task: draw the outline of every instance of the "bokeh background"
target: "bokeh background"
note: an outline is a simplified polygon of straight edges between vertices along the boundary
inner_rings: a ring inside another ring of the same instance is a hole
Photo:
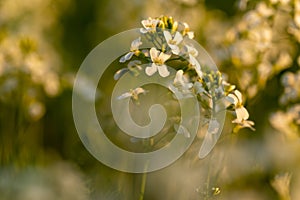
[[[131,0],[85,0],[0,0],[0,199],[50,200],[55,199],[152,199],[268,199],[295,200],[300,199],[300,77],[300,42],[300,0],[268,0],[264,1],[232,0],[221,1],[213,0],[151,0],[147,1]],[[109,37],[122,31],[141,26],[140,21],[150,16],[156,17],[162,15],[173,16],[175,20],[187,22],[195,33],[195,38],[211,55],[230,83],[235,84],[245,97],[245,104],[255,125],[256,131],[244,129],[236,133],[231,124],[231,116],[229,114],[221,139],[212,153],[202,161],[196,156],[202,140],[201,133],[190,149],[177,162],[159,171],[146,174],[129,174],[110,169],[93,158],[84,147],[77,134],[72,117],[72,86],[76,73],[85,57],[98,44]]]

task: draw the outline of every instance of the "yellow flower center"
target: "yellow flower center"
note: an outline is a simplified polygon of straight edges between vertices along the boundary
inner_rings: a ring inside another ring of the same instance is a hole
[[[169,44],[174,45],[176,45],[176,41],[172,39],[170,39],[169,42]]]
[[[155,64],[159,65],[163,65],[164,63],[162,59],[158,58],[154,58],[153,60]]]

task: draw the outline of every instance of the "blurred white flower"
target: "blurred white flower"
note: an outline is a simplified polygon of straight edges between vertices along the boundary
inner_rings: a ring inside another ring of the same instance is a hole
[[[166,65],[164,64],[171,56],[170,54],[166,54],[157,50],[156,48],[152,47],[150,50],[150,55],[152,62],[151,67],[146,67],[145,71],[148,76],[152,76],[154,73],[158,71],[158,72],[161,77],[165,77],[169,76],[170,72],[168,70]]]
[[[275,70],[279,71],[283,71],[281,70],[288,68],[293,61],[289,53],[284,51],[285,52],[281,52],[278,59],[277,58],[277,62],[275,63],[275,67],[276,69]]]
[[[58,74],[52,73],[48,73],[46,77],[45,75],[44,86],[45,91],[48,95],[49,96],[53,97],[57,95],[58,95],[58,94],[60,90],[60,84],[59,79],[57,75]]]
[[[242,95],[239,90],[235,90],[234,93],[235,94],[229,94],[228,96],[228,100],[235,106],[235,110],[237,118],[238,121],[247,120],[249,118],[249,114],[245,107],[243,106],[242,101]]]
[[[32,167],[28,166],[25,168],[20,169],[16,172],[10,169],[8,171],[1,167],[0,174],[0,185],[1,199],[28,200],[54,200],[52,199],[69,200],[71,199],[76,200],[87,200],[89,196],[89,190],[85,182],[83,174],[77,168],[70,164],[66,162],[62,162],[60,163],[56,163],[52,165],[43,167],[37,166]],[[11,175],[13,175],[13,179]]]
[[[234,123],[235,123],[243,127],[245,127],[253,129],[252,127],[254,124],[254,122],[248,120],[249,116],[249,114],[247,110],[243,105],[242,99],[242,95],[239,90],[235,90],[234,93],[235,94],[229,94],[227,97],[227,98],[234,106],[235,111],[236,115],[236,119],[231,122]]]
[[[33,102],[29,104],[28,112],[30,117],[35,121],[39,120],[45,113],[45,108],[44,104],[43,104],[40,102]]]
[[[199,77],[202,78],[203,76],[203,72],[201,70],[201,66],[200,64],[195,57],[191,56],[190,57],[190,63],[196,72]]]
[[[249,30],[249,39],[256,43],[255,44],[257,51],[261,51],[262,52],[266,50],[271,46],[272,38],[272,30],[270,27],[266,26],[260,26],[253,29]]]
[[[264,17],[269,17],[274,14],[274,10],[271,8],[267,6],[265,2],[261,2],[257,5],[256,9],[260,15],[262,15]]]
[[[137,88],[128,90],[130,91],[125,93],[124,93],[117,98],[119,100],[127,98],[130,98],[128,97],[132,98],[132,99],[137,101],[139,97],[137,97],[141,94],[146,94],[147,92],[147,91],[140,87]]]
[[[141,28],[140,31],[142,33],[155,32],[156,30],[156,28],[158,24],[161,21],[157,19],[153,19],[150,17],[146,20],[142,20],[141,22],[144,28]]]
[[[129,52],[125,55],[120,58],[119,62],[123,63],[131,59],[133,55],[138,53],[139,51],[139,46],[142,45],[141,38],[140,36],[139,38],[138,38],[133,41],[132,41],[130,49],[130,52]]]
[[[196,57],[198,56],[198,52],[194,47],[189,45],[185,45],[185,49],[189,57],[191,56]]]
[[[184,25],[183,36],[187,35],[190,39],[193,39],[194,37],[194,32],[190,31],[190,28],[188,24],[184,22],[183,25]]]
[[[197,61],[196,57],[198,56],[198,52],[194,47],[187,45],[185,45],[185,48],[189,58],[189,61],[192,66],[200,78],[201,77],[203,76],[203,72],[201,70],[201,66],[199,62]]]
[[[272,114],[270,118],[270,122],[273,127],[282,133],[289,139],[298,139],[300,135],[299,136],[300,116],[300,104],[296,104],[288,108],[287,111],[278,111]]]
[[[284,105],[285,105],[290,102],[294,102],[300,99],[300,86],[299,88],[300,80],[300,70],[295,73],[289,72],[284,73],[284,74],[282,77],[281,82],[284,87],[284,91],[280,98],[280,103]]]
[[[183,70],[178,70],[175,77],[173,84],[176,87],[181,91],[184,93],[188,92],[193,86],[193,84],[187,81],[189,80],[183,75]]]
[[[142,69],[143,68],[139,65],[141,65],[141,61],[137,60],[133,60],[128,63],[127,68],[123,68],[117,71],[114,75],[114,79],[117,80],[127,72],[130,72],[132,75],[137,76]]]
[[[171,49],[172,53],[176,55],[179,55],[180,50],[178,46],[181,42],[183,39],[182,35],[178,32],[176,32],[174,37],[172,37],[171,33],[169,31],[165,31],[163,32],[168,45]]]
[[[273,187],[280,197],[280,199],[285,200],[290,200],[290,188],[291,174],[287,173],[283,173],[285,174],[276,175],[274,179],[271,182],[272,187]]]

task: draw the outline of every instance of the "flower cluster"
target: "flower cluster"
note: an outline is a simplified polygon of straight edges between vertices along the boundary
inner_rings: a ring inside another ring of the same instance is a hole
[[[245,93],[249,98],[253,98],[257,93],[265,88],[267,81],[284,70],[293,66],[293,60],[297,60],[297,42],[300,38],[299,21],[299,9],[300,11],[299,1],[277,1],[271,0],[250,4],[255,8],[246,11],[240,19],[228,29],[224,37],[218,42],[224,44],[224,48],[223,57],[219,56],[222,60],[219,62],[226,63],[225,67],[229,70],[233,77],[238,77],[236,81],[238,85]],[[249,1],[240,1],[245,3],[244,9],[251,8],[245,4]]]
[[[142,36],[132,41],[129,52],[120,58],[119,62],[128,66],[117,71],[114,78],[117,80],[124,74],[128,72],[137,77],[143,71],[150,77],[157,73],[164,78],[170,76],[169,66],[173,67],[177,72],[173,82],[169,89],[172,91],[176,90],[180,92],[183,98],[188,95],[192,94],[197,95],[201,105],[211,113],[218,112],[215,101],[224,98],[226,103],[227,109],[234,112],[236,117],[232,122],[240,128],[247,127],[253,129],[254,122],[248,120],[249,114],[245,107],[243,106],[242,95],[234,86],[223,80],[222,74],[211,69],[207,66],[199,64],[201,61],[199,53],[195,46],[190,42],[194,37],[194,32],[191,31],[188,24],[174,21],[172,17],[163,16],[156,18],[149,18],[141,21],[142,27],[140,30]],[[136,101],[138,98],[138,94],[143,92],[136,93],[135,91],[142,91],[142,87],[136,89],[132,89],[128,92],[120,96],[120,100],[127,97],[133,97]],[[154,45],[149,49],[141,49],[144,39],[149,41]],[[208,128],[213,132],[218,129],[219,124],[216,122],[213,127]]]
[[[22,105],[25,117],[35,121],[40,119],[44,114],[46,109],[42,98],[48,96],[52,97],[58,95],[61,90],[61,82],[58,73],[60,62],[60,58],[49,39],[50,31],[46,35],[45,32],[49,31],[55,26],[60,13],[59,9],[52,5],[51,1],[36,0],[34,4],[28,0],[22,1],[20,0],[14,1],[5,0],[1,2],[0,9],[1,26],[0,31],[0,103],[6,105],[18,100],[18,105]],[[65,4],[61,1],[62,5]]]

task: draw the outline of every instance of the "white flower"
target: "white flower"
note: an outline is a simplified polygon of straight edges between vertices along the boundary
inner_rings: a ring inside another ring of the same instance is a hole
[[[127,68],[123,68],[117,71],[114,75],[114,80],[117,80],[121,78],[125,73],[130,72],[132,75],[137,76],[142,69],[143,68],[139,65],[141,65],[141,61],[137,60],[133,60],[128,63]]]
[[[193,87],[193,84],[189,82],[188,81],[187,77],[183,75],[183,70],[178,70],[174,79],[173,84],[169,86],[169,89],[175,94],[177,94],[173,97],[176,99],[188,98],[192,97],[191,93],[192,93],[190,89]]]
[[[142,20],[141,22],[144,28],[141,28],[140,31],[142,33],[155,32],[156,30],[156,28],[157,24],[161,21],[157,19],[153,19],[150,17],[146,20]]]
[[[120,59],[119,62],[123,63],[131,59],[133,55],[139,52],[139,47],[142,43],[141,41],[141,37],[138,38],[133,41],[132,41],[130,49],[130,52],[129,52]]]
[[[256,124],[252,121],[248,120],[243,120],[241,121],[237,119],[233,120],[232,123],[238,124],[240,126],[244,128],[249,128],[254,131],[255,131],[255,128],[252,127]]]
[[[199,77],[202,77],[203,76],[203,72],[201,70],[201,66],[200,64],[195,57],[191,56],[190,57],[190,64],[192,65],[196,72]]]
[[[194,47],[187,45],[185,45],[186,50],[188,55],[190,56],[197,57],[198,56],[198,52]]]
[[[257,6],[256,8],[259,14],[265,17],[269,17],[274,14],[274,10],[271,8],[267,6],[265,2],[260,2]]]
[[[182,35],[178,32],[176,32],[174,37],[173,38],[171,34],[169,31],[165,31],[163,32],[166,40],[169,47],[171,48],[173,54],[178,55],[180,51],[178,45],[179,44],[180,44],[183,39]]]
[[[140,87],[137,88],[128,90],[130,91],[125,93],[124,93],[117,98],[119,100],[131,97],[132,99],[137,100],[138,100],[138,95],[141,94],[146,94],[147,92],[147,91]]]
[[[192,65],[199,77],[202,77],[203,75],[202,71],[201,70],[201,66],[199,62],[197,61],[196,57],[198,56],[198,52],[194,47],[187,45],[185,45],[185,48],[187,53],[189,57],[189,61],[191,65]]]
[[[242,104],[242,95],[237,89],[236,91],[235,89],[234,94],[229,94],[227,99],[235,106],[235,110],[237,118],[238,121],[247,120],[249,118],[249,114],[245,107]]]
[[[271,182],[272,187],[274,188],[281,198],[279,199],[291,199],[290,194],[290,184],[292,176],[290,173],[283,173],[285,174],[280,174],[276,175],[272,181]]]
[[[243,106],[242,101],[242,95],[237,89],[236,91],[235,89],[234,94],[229,94],[227,98],[233,105],[234,103],[236,115],[237,118],[232,121],[232,123],[235,123],[242,127],[246,127],[251,129],[254,130],[255,130],[253,127],[255,122],[248,120],[249,116],[249,114],[245,107]]]
[[[184,75],[183,77],[183,70],[178,70],[175,77],[173,84],[176,87],[183,91],[187,91],[194,86],[193,85],[193,84],[188,82],[188,81]]]
[[[183,23],[184,27],[185,27],[183,31],[183,35],[186,35],[191,39],[195,38],[194,37],[194,32],[190,31],[190,28],[188,24],[187,23]]]
[[[157,70],[158,72],[161,77],[165,77],[169,76],[170,72],[168,70],[166,65],[164,65],[165,61],[169,59],[172,56],[159,51],[155,48],[154,47],[150,49],[150,55],[152,62],[152,63],[151,67],[146,67],[145,71],[148,76],[152,76]]]

